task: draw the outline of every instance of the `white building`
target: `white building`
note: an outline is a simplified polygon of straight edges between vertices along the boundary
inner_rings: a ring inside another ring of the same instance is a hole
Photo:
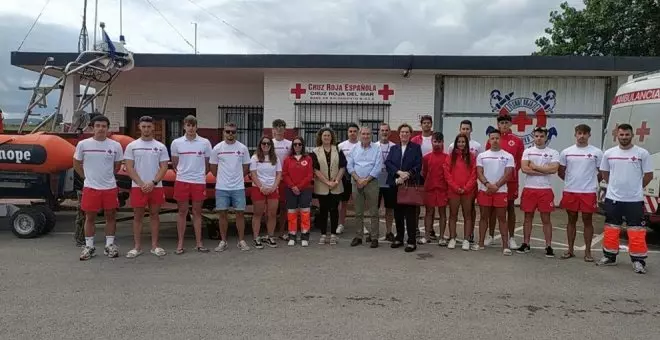
[[[559,150],[573,144],[573,127],[581,122],[592,126],[592,144],[601,147],[603,126],[615,91],[632,74],[660,69],[660,58],[624,57],[456,56],[297,55],[195,55],[135,54],[135,69],[123,73],[114,84],[106,113],[112,122],[113,130],[137,136],[136,123],[141,115],[150,115],[157,119],[160,139],[167,144],[182,134],[181,119],[191,113],[198,118],[201,135],[218,143],[224,122],[233,121],[239,125],[240,139],[251,148],[255,147],[261,135],[269,132],[272,120],[279,118],[286,121],[289,137],[300,133],[311,147],[318,127],[329,125],[336,129],[341,139],[345,138],[347,124],[352,122],[376,126],[382,121],[389,122],[393,129],[405,121],[419,130],[419,116],[428,114],[433,116],[435,129],[444,132],[448,144],[454,140],[460,120],[471,119],[474,127],[473,138],[484,143],[487,127],[494,126],[497,113],[507,112],[514,117],[514,132],[529,143],[527,137],[535,125],[545,125],[553,131],[550,146]],[[64,65],[78,56],[73,53],[48,53],[12,52],[12,64],[19,67],[39,71],[47,56],[54,56],[56,65]],[[77,101],[76,93],[66,92],[65,101]],[[560,197],[561,182],[558,178],[555,187],[558,201]]]

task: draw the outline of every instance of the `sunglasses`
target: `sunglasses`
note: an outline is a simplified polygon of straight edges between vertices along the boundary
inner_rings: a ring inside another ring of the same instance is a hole
[[[227,134],[236,134],[236,130],[225,130],[224,132]]]
[[[294,143],[291,145],[296,146],[303,146],[303,144],[301,143]]]

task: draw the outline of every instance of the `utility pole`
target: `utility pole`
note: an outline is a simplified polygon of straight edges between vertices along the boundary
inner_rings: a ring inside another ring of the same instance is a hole
[[[94,26],[93,33],[94,35],[93,40],[93,44],[92,49],[93,51],[96,47],[97,34],[98,16],[98,0],[95,0],[95,7]]]
[[[198,54],[197,45],[197,28],[198,24],[196,22],[192,22],[192,23],[194,26],[194,54]]]
[[[88,33],[86,25],[87,2],[87,0],[84,0],[84,9],[82,22],[82,26],[79,37],[78,49],[78,53],[80,53],[87,50],[88,40]]]

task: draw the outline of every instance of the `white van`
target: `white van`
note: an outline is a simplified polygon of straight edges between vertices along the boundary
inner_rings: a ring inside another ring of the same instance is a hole
[[[647,226],[660,231],[660,215],[658,210],[660,189],[660,70],[656,72],[630,76],[628,81],[619,88],[614,99],[603,141],[603,151],[608,149],[618,144],[616,140],[616,129],[619,124],[628,123],[633,127],[634,138],[633,143],[648,150],[651,156],[654,172],[654,178],[645,189],[645,196],[644,207]],[[606,188],[604,181],[600,186],[599,201],[602,211]]]

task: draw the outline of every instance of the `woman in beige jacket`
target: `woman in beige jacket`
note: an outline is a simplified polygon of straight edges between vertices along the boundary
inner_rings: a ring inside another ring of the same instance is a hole
[[[339,213],[338,207],[341,196],[344,190],[342,182],[342,177],[346,169],[347,161],[345,156],[342,151],[337,148],[335,134],[332,129],[325,127],[318,131],[316,137],[316,147],[311,154],[312,158],[315,178],[314,183],[314,194],[319,202],[319,212],[315,220],[316,226],[321,230],[321,236],[319,240],[319,244],[326,244],[327,238],[327,225],[328,215],[330,215],[331,227],[330,244],[336,244],[338,240],[336,232],[337,230]]]

